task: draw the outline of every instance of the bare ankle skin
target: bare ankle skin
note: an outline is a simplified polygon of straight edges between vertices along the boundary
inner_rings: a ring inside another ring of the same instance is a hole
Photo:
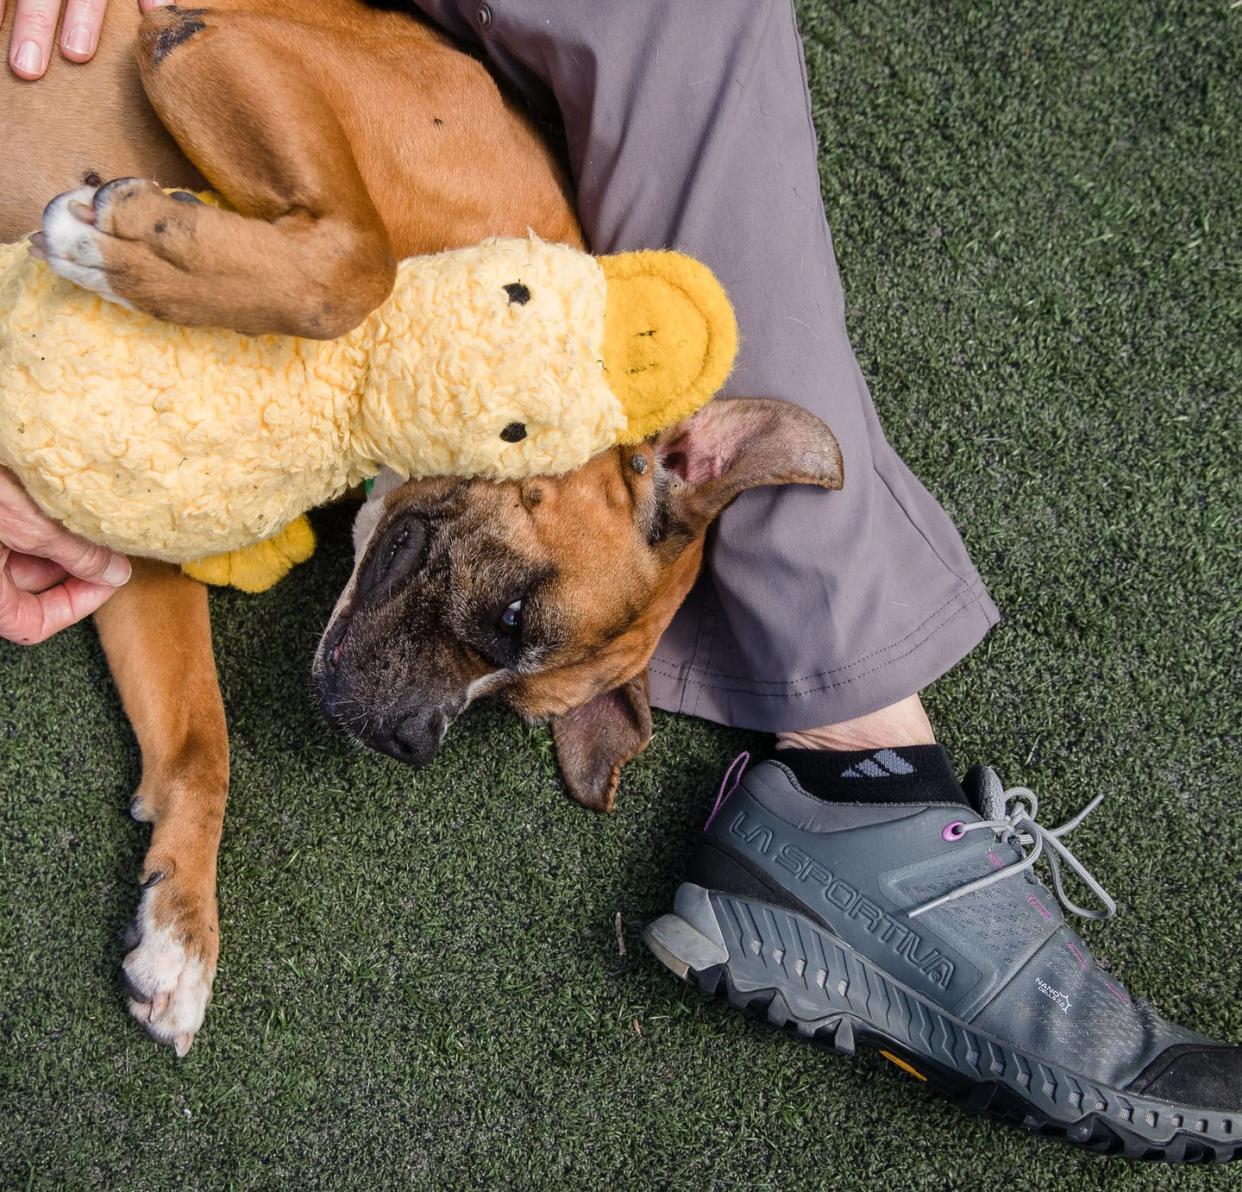
[[[918,694],[914,694],[890,706],[849,721],[802,731],[779,733],[777,739],[777,750],[792,748],[819,750],[846,751],[935,744],[935,735]]]

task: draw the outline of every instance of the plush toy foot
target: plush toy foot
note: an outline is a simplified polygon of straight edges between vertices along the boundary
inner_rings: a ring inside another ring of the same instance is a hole
[[[182,572],[194,579],[209,585],[230,586],[249,593],[263,592],[276,584],[296,565],[308,559],[316,549],[314,533],[307,519],[302,515],[286,526],[274,536],[247,548],[205,558],[182,566]]]

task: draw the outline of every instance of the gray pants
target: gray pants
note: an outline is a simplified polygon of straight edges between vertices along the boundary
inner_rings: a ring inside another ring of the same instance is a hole
[[[743,348],[727,389],[732,395],[782,397],[815,412],[833,429],[843,448],[846,483],[836,494],[804,487],[766,488],[745,493],[722,515],[713,533],[703,577],[662,640],[649,672],[653,704],[743,728],[773,731],[803,729],[854,718],[917,692],[962,658],[999,618],[953,525],[887,443],[845,333],[843,294],[822,205],[802,50],[789,0],[418,0],[426,14],[456,36],[481,44],[495,67],[537,104],[553,104],[563,120],[581,222],[596,252],[672,246],[705,260],[725,284],[738,313]]]

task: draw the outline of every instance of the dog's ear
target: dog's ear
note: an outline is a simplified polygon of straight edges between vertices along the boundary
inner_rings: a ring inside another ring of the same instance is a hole
[[[685,421],[659,435],[655,440],[656,454],[670,479],[668,512],[671,538],[696,536],[743,490],[765,485],[806,484],[840,490],[844,477],[840,447],[833,433],[820,419],[792,403],[774,399],[717,398]]]
[[[601,693],[585,704],[553,719],[552,730],[562,775],[572,796],[585,807],[604,812],[612,811],[622,766],[643,751],[652,736],[652,720],[647,691],[647,676],[645,671],[623,685]]]

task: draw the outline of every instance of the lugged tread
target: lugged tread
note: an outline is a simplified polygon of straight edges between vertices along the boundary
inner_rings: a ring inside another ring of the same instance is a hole
[[[1209,1116],[1181,1114],[1135,1095],[1105,1089],[1028,1056],[978,1032],[927,1003],[814,924],[786,909],[709,891],[709,901],[724,934],[730,961],[706,971],[686,974],[703,992],[721,996],[734,1008],[763,1015],[772,1024],[802,1038],[810,1038],[849,1057],[863,1041],[910,1056],[937,1089],[964,1108],[1018,1126],[1035,1135],[1062,1140],[1100,1153],[1171,1163],[1226,1163],[1242,1158],[1242,1139],[1231,1138],[1242,1125],[1221,1114],[1218,1129],[1230,1139],[1208,1137]],[[1142,1130],[1155,1131],[1165,1118],[1176,1131],[1166,1140],[1143,1136]],[[1066,1121],[1050,1111],[1079,1115]],[[760,918],[768,936],[761,936]]]

